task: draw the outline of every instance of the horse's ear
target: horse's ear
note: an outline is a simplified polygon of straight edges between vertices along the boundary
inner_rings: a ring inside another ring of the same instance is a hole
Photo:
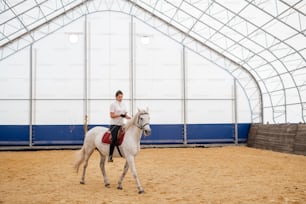
[[[137,107],[138,112],[141,112],[141,110]]]

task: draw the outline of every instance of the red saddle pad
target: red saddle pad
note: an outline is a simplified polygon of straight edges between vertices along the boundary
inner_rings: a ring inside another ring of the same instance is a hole
[[[102,138],[102,143],[109,144],[111,143],[111,133],[112,132],[109,131],[105,132]],[[123,141],[125,134],[125,132],[123,131],[119,131],[117,138],[117,145],[121,145]]]

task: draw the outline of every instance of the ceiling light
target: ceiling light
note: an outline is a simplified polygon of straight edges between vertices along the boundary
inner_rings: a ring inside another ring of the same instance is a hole
[[[142,35],[140,39],[142,44],[146,45],[150,43],[150,37],[146,35],[143,36]]]
[[[76,34],[70,34],[69,37],[69,42],[73,44],[77,43],[79,39],[78,35]]]

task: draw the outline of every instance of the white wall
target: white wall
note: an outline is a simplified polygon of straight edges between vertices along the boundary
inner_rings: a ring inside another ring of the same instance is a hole
[[[131,114],[136,112],[137,107],[144,108],[149,107],[153,124],[182,124],[185,118],[187,123],[234,123],[234,107],[233,92],[234,80],[227,72],[189,50],[185,49],[185,60],[183,60],[183,47],[135,18],[131,26],[131,16],[119,13],[104,12],[92,14],[87,17],[87,35],[85,35],[85,18],[80,19],[34,44],[32,51],[32,71],[30,65],[30,49],[26,49],[7,59],[0,62],[0,124],[29,124],[30,94],[30,73],[32,73],[32,94],[33,124],[83,124],[86,111],[89,116],[89,124],[109,124],[109,105],[114,99],[115,90],[121,89],[124,93],[125,102],[129,108]],[[239,122],[251,122],[251,115],[247,99],[244,94],[242,87],[238,87],[238,116]],[[79,41],[73,44],[68,39],[70,34],[77,34]],[[141,42],[141,35],[149,35],[150,43],[146,45]]]
[[[20,125],[29,124],[29,102],[30,74],[30,60],[29,49],[25,49],[12,56],[0,62],[0,125]]]

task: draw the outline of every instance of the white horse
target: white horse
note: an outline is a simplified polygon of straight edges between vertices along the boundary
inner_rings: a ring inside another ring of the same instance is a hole
[[[134,161],[134,158],[140,150],[140,140],[143,131],[145,136],[151,135],[150,123],[150,119],[149,115],[148,110],[138,110],[138,111],[134,117],[129,120],[125,126],[125,136],[123,141],[120,147],[120,151],[122,155],[126,160],[123,172],[119,180],[117,189],[122,190],[122,182],[129,168],[129,166],[136,181],[139,194],[144,193],[144,191],[139,181]],[[88,163],[89,158],[96,148],[99,152],[101,157],[100,160],[100,166],[102,174],[104,178],[104,183],[106,187],[110,187],[109,181],[106,174],[105,167],[105,161],[109,154],[109,144],[105,144],[101,142],[103,136],[106,131],[108,131],[108,128],[102,127],[97,126],[89,130],[85,136],[84,143],[80,151],[78,151],[77,156],[75,163],[75,167],[77,171],[82,162],[84,162],[83,171],[80,183],[85,185],[85,176],[86,170]],[[114,157],[119,157],[119,152],[115,147]]]

